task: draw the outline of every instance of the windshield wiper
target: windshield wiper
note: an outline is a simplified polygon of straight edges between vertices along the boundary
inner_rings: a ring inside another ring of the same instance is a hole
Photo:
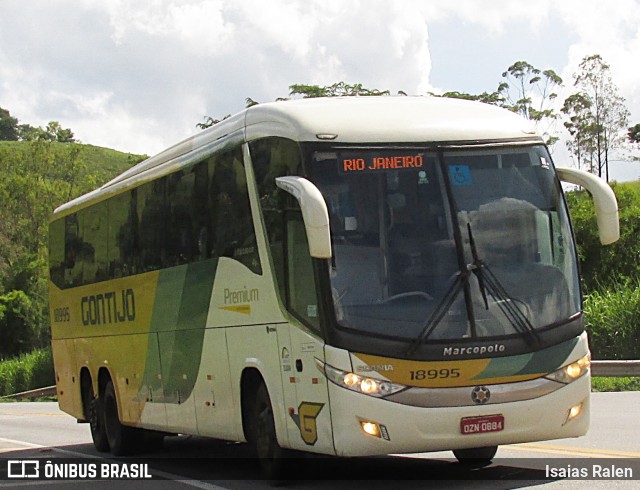
[[[454,280],[432,313],[421,331],[412,343],[406,353],[408,355],[413,354],[419,345],[428,338],[447,312],[459,294],[463,287],[464,283],[468,281],[469,275],[469,271],[459,271],[455,276]]]
[[[515,330],[526,335],[526,340],[540,342],[540,336],[525,314],[514,304],[526,304],[510,295],[487,265],[479,258],[470,224],[467,222],[467,227],[473,262],[466,265],[466,270],[462,270],[457,273],[454,280],[418,335],[412,343],[405,354],[409,355],[413,354],[421,343],[428,339],[456,299],[463,287],[467,283],[472,274],[476,276],[485,307],[488,311],[489,307],[487,292],[511,324]]]
[[[484,283],[484,276],[482,270],[483,263],[479,259],[472,232],[470,223],[467,223],[467,226],[469,238],[473,261],[468,267],[476,276],[479,286],[482,297],[485,305],[485,309],[488,310],[489,309],[485,286]]]
[[[467,223],[467,227],[472,255],[473,259],[473,263],[468,266],[477,278],[479,287],[487,310],[489,309],[486,293],[488,291],[490,295],[498,306],[504,315],[518,332],[526,334],[527,339],[539,342],[540,338],[538,333],[528,318],[514,303],[519,303],[526,304],[510,295],[492,271],[484,262],[479,259],[470,223]]]

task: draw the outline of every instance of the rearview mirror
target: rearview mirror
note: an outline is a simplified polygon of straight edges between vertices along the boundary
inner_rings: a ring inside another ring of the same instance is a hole
[[[280,188],[294,196],[299,202],[309,245],[309,251],[311,256],[315,258],[331,258],[332,254],[328,211],[325,200],[317,187],[305,178],[297,176],[276,177],[276,185]]]
[[[580,186],[586,189],[591,195],[594,202],[600,241],[603,245],[610,244],[618,240],[620,236],[619,231],[619,222],[617,201],[614,193],[610,186],[604,181],[598,177],[588,172],[576,169],[560,167],[556,167],[557,174],[562,181]]]

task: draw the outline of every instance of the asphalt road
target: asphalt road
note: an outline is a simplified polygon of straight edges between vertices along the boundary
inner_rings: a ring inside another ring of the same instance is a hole
[[[590,431],[586,437],[535,443],[501,446],[492,465],[484,467],[466,467],[456,463],[450,452],[416,454],[409,457],[390,457],[356,460],[309,458],[291,467],[291,481],[285,482],[288,488],[330,489],[341,488],[385,489],[390,488],[481,488],[504,489],[527,488],[609,488],[638,488],[640,479],[640,392],[596,393],[592,395],[592,419]],[[223,489],[270,488],[271,483],[263,480],[255,463],[249,459],[246,445],[182,436],[166,438],[163,448],[144,455],[144,459],[116,459],[97,452],[92,445],[88,426],[59,411],[56,403],[2,403],[0,407],[0,478],[0,489],[11,488],[75,489],[86,488],[88,481],[6,479],[7,461],[40,459],[42,466],[46,461],[68,467],[69,462],[87,468],[92,465],[99,470],[105,464],[144,464],[154,480],[91,480],[91,489],[188,488]],[[603,476],[614,467],[621,471],[631,470],[635,480],[598,478],[594,471]],[[588,481],[581,477],[575,479],[563,477],[570,472],[588,471]]]

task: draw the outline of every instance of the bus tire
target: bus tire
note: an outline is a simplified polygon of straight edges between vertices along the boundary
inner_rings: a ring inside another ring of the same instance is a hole
[[[258,458],[261,470],[265,478],[274,482],[281,480],[285,475],[285,459],[289,452],[279,446],[277,439],[272,407],[267,389],[264,383],[260,383],[255,396],[253,410],[253,420],[252,429],[256,432],[252,435],[251,440],[256,457]]]
[[[491,462],[497,452],[498,446],[491,446],[487,447],[461,449],[453,450],[454,455],[459,462],[465,464],[487,464]]]
[[[105,430],[110,450],[114,456],[122,456],[131,454],[139,447],[139,430],[124,425],[119,421],[117,400],[113,384],[110,379],[106,385],[104,391],[104,399],[102,403]]]
[[[96,398],[91,396],[91,398],[88,404],[90,432],[92,437],[93,443],[97,451],[102,452],[108,452],[110,448],[106,433],[103,410],[101,406],[101,397]]]
[[[90,376],[85,371],[81,375],[81,394],[83,406],[83,412],[84,418],[89,424],[93,443],[97,451],[101,452],[105,452],[109,451],[109,446],[104,425],[103,412],[101,406],[101,399],[93,396],[93,388]]]

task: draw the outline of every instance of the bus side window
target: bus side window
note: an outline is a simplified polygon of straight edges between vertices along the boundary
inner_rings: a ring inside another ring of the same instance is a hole
[[[298,145],[290,140],[274,137],[255,141],[250,144],[251,156],[269,243],[274,271],[281,299],[286,308],[311,327],[319,329],[319,322],[317,300],[312,260],[310,256],[306,233],[299,205],[291,195],[276,187],[275,178],[283,176],[302,174],[302,162]]]
[[[65,277],[64,281],[67,286],[76,286],[81,284],[82,276],[82,271],[80,255],[83,245],[81,234],[83,221],[81,218],[81,213],[75,213],[66,217],[65,218]]]
[[[210,186],[209,190],[211,225],[213,237],[207,239],[213,249],[213,256],[232,258],[240,262],[258,275],[262,272],[257,250],[256,239],[253,223],[244,168],[241,147],[212,158],[209,163]]]
[[[194,189],[195,175],[191,169],[171,174],[167,177],[167,201],[168,221],[167,252],[167,260],[170,266],[184,264],[193,261],[196,256],[196,244],[191,206]]]
[[[312,259],[309,253],[309,246],[301,211],[291,211],[287,213],[286,225],[287,229],[287,271],[288,275],[287,288],[289,307],[298,316],[317,329],[320,329],[318,313],[318,301],[316,292]]]
[[[165,179],[163,178],[143,185],[137,188],[137,203],[136,210],[138,214],[139,232],[139,260],[141,272],[145,272],[159,269],[166,264],[165,256],[166,252],[165,240],[166,230],[166,219],[167,215],[165,197]]]
[[[82,231],[82,236],[83,244],[80,251],[79,257],[82,263],[82,284],[90,284],[107,279],[108,271],[107,248],[107,202],[100,202],[80,211],[84,221]]]
[[[111,278],[116,278],[126,276],[140,272],[139,267],[139,249],[138,220],[136,190],[134,189],[112,198],[109,202],[109,220],[108,243],[109,274]]]
[[[65,266],[65,219],[58,219],[50,224],[49,233],[49,254],[50,278],[53,283],[60,288],[64,288]]]

